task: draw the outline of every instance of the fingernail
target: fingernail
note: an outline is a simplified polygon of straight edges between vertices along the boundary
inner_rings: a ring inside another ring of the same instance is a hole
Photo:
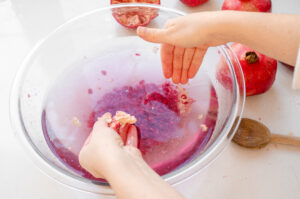
[[[166,79],[168,79],[172,77],[172,74],[166,74],[164,75]]]
[[[139,34],[143,34],[146,30],[146,28],[142,26],[139,26],[137,29],[137,33]]]
[[[173,78],[172,80],[174,84],[178,84],[179,83],[179,79],[177,78]]]
[[[195,74],[191,72],[188,73],[188,78],[190,79],[194,77],[196,74]]]
[[[129,127],[127,138],[126,145],[128,145],[136,147],[138,146],[138,136],[136,127],[133,125],[131,125],[130,129]]]
[[[181,84],[186,84],[187,83],[187,79],[181,79]]]

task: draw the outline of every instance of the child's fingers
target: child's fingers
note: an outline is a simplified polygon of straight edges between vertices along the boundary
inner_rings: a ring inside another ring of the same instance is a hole
[[[188,78],[193,78],[195,76],[201,65],[205,54],[207,50],[207,48],[197,48],[194,54],[192,62],[190,67],[188,71]]]
[[[104,127],[105,125],[107,128],[107,123],[105,119],[101,118],[97,118],[99,119],[94,123],[93,130],[100,129]]]
[[[104,128],[108,128],[108,124],[110,117],[111,119],[111,114],[109,113],[105,113],[105,114],[98,118],[96,122],[94,124],[93,129],[89,136],[85,142],[84,146],[85,144],[86,146],[89,142],[93,133],[100,133]]]
[[[188,81],[188,71],[190,67],[196,48],[186,48],[184,54],[183,61],[183,65],[181,77],[181,82],[182,84],[186,84]]]
[[[184,52],[185,52],[185,49],[180,47],[175,47],[173,55],[173,72],[172,79],[175,84],[180,83],[181,77],[182,68]]]
[[[168,43],[168,40],[167,29],[161,29],[149,28],[140,26],[140,27],[137,28],[137,32],[138,36],[147,41],[155,43]]]
[[[134,147],[138,147],[138,133],[136,128],[135,125],[130,125],[130,126],[128,130],[127,135],[126,145],[132,146]]]
[[[130,125],[128,124],[123,125],[125,126],[121,126],[120,131],[119,129],[120,136],[124,144],[125,142],[126,144],[126,140],[128,133],[128,132]]]
[[[161,49],[161,56],[163,71],[163,75],[164,73],[165,78],[169,78],[172,77],[173,69],[173,53],[175,46],[173,45],[166,44],[162,44]]]
[[[112,117],[111,113],[108,112],[104,114],[100,117],[98,117],[97,121],[95,123],[93,128],[96,129],[94,128],[100,127],[100,128],[104,126],[107,126],[108,123],[112,121]]]
[[[84,146],[88,145],[91,139],[92,134],[91,132],[85,141],[83,146]]]

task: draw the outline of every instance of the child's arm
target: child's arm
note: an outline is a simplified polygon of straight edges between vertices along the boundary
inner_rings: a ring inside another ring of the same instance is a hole
[[[145,40],[152,42],[162,43],[162,58],[165,76],[168,78],[175,77],[175,83],[180,83],[176,80],[184,74],[185,69],[188,73],[187,77],[192,78],[196,73],[201,63],[206,50],[210,46],[215,46],[231,42],[237,42],[248,46],[262,53],[291,65],[295,65],[300,41],[300,15],[291,15],[249,12],[227,11],[218,11],[214,12],[203,12],[191,14],[186,16],[173,19],[168,21],[164,29],[154,29],[138,27],[138,35]],[[194,53],[193,61],[190,55]]]
[[[127,140],[125,146],[120,136],[113,129],[108,127],[104,118],[100,118],[95,124],[92,132],[80,152],[79,159],[81,166],[91,173],[94,176],[100,178],[105,178],[109,183],[115,192],[118,199],[164,199],[168,198],[177,199],[183,199],[183,196],[174,189],[149,167],[142,157],[139,150],[130,143],[137,143],[137,133],[132,131],[136,131],[136,128],[129,128]],[[134,136],[128,136],[130,135],[136,135]]]

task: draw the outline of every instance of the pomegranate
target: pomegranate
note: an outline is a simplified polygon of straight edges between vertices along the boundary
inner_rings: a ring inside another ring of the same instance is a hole
[[[271,10],[271,0],[225,0],[222,7],[222,10],[234,10],[243,11],[262,12],[270,12]]]
[[[135,117],[122,111],[116,111],[115,115],[112,118],[112,114],[108,112],[102,115],[101,118],[102,118],[107,122],[108,126],[114,129],[120,136],[123,141],[124,145],[125,144],[128,142],[136,147],[137,147],[137,143],[138,139],[137,130],[135,126],[134,125],[136,122],[137,121]]]
[[[113,128],[118,132],[125,143],[127,134],[125,132],[127,127],[118,121],[120,121],[117,116],[119,111],[121,110],[121,117],[123,114],[128,124],[133,125],[133,124],[139,129],[140,135],[139,143],[142,153],[145,153],[146,149],[151,148],[155,140],[163,142],[169,139],[173,138],[175,129],[181,118],[185,116],[190,111],[192,102],[194,104],[194,100],[188,96],[185,89],[177,87],[168,82],[161,85],[158,85],[150,83],[145,83],[142,79],[137,86],[124,86],[104,95],[102,99],[97,104],[94,110],[90,115],[87,125],[91,128],[99,116],[111,118],[111,113],[117,115],[112,119],[108,120],[109,126]],[[185,99],[181,99],[183,95],[185,95]],[[127,116],[124,114],[128,113]]]
[[[155,8],[137,7],[129,7],[125,8],[114,8],[113,11],[113,16],[119,24],[123,25],[125,27],[130,29],[134,29],[138,27],[139,26],[145,26],[151,22],[151,20],[158,16],[158,12]],[[139,3],[160,4],[160,0],[111,0],[111,4],[130,3]]]
[[[275,79],[277,68],[277,61],[253,50],[244,45],[238,43],[234,43],[231,47],[235,53],[241,65],[244,75],[245,82],[246,88],[246,96],[250,96],[260,94],[266,92],[272,85]],[[220,64],[218,65],[217,78],[220,83],[226,88],[232,88],[232,81],[229,69],[226,63],[224,58],[221,58]],[[239,84],[241,84],[241,77],[237,76]],[[234,65],[235,71],[238,66],[235,63]]]
[[[209,0],[181,0],[181,2],[188,6],[193,7],[199,6],[200,5],[208,1]]]

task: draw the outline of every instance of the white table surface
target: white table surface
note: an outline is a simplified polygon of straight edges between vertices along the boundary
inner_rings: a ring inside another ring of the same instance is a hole
[[[22,60],[36,42],[56,27],[71,18],[84,12],[109,5],[109,0],[0,0],[0,86],[1,90],[0,107],[0,198],[21,199],[50,199],[57,198],[61,199],[86,198],[100,198],[102,197],[80,192],[60,184],[43,174],[22,151],[22,149],[14,136],[10,126],[8,105],[10,88],[15,74]],[[215,198],[248,199],[285,198],[292,199],[300,198],[300,149],[272,144],[261,150],[248,150],[231,143],[218,159],[200,173],[192,178],[189,183],[184,183],[176,187],[188,198],[199,198],[208,199]],[[245,115],[255,119],[260,119],[275,133],[300,135],[300,91],[296,92],[291,89],[292,71],[279,64],[277,79],[271,90],[265,94],[258,96],[247,98]],[[221,6],[222,0],[211,0],[206,4],[194,9],[189,9],[181,4],[178,0],[162,0],[162,5],[179,9],[188,12],[207,10],[218,10]],[[273,0],[273,13],[287,13],[300,14],[300,0]]]

